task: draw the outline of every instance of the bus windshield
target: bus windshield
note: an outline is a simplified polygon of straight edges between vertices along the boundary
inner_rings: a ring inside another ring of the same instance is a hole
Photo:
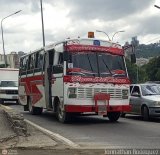
[[[112,55],[108,53],[90,52],[76,52],[74,53],[69,53],[68,68],[67,73],[70,75],[77,75],[86,76],[105,77],[125,77],[127,76],[125,67],[124,62],[123,56],[117,55]]]

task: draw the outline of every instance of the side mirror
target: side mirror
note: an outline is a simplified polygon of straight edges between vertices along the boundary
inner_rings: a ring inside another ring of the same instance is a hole
[[[138,92],[134,92],[133,91],[132,96],[140,97],[140,94]]]
[[[131,63],[136,63],[136,58],[135,54],[131,54]]]
[[[53,66],[52,70],[53,74],[59,73],[63,73],[63,65],[56,65],[54,66]]]

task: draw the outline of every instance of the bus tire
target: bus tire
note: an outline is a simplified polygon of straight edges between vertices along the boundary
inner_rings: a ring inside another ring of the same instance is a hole
[[[115,122],[119,119],[120,115],[120,112],[108,112],[108,115],[107,115],[109,119],[111,122]]]
[[[56,116],[59,122],[63,123],[67,123],[69,120],[69,113],[65,112],[62,107],[62,102],[59,101],[57,104],[56,111]]]
[[[120,116],[123,118],[125,118],[126,113],[124,113],[122,112]]]
[[[31,98],[28,99],[29,112],[33,115],[38,115],[42,114],[43,110],[44,109],[40,107],[36,107],[32,106]]]

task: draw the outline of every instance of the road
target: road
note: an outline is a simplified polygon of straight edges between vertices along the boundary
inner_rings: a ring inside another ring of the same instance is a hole
[[[44,111],[42,115],[32,115],[28,112],[24,112],[22,106],[18,105],[9,104],[9,106],[21,112],[24,116],[24,118],[29,120],[49,130],[60,134],[65,137],[82,146],[86,147],[90,147],[117,148],[143,148],[147,149],[154,148],[160,148],[160,118],[154,118],[150,120],[152,121],[147,122],[143,121],[141,117],[129,115],[124,118],[120,118],[118,122],[114,123],[109,122],[108,118],[104,118],[100,116],[80,116],[75,118],[71,123],[67,124],[63,124],[57,121],[54,114],[50,112],[46,112]]]

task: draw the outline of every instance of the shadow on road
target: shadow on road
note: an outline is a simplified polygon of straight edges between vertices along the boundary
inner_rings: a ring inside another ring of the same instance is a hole
[[[134,120],[139,121],[144,121],[142,116],[136,115],[126,115],[125,118]],[[160,123],[160,117],[151,117],[148,122],[151,122]]]
[[[114,124],[113,123],[112,121],[111,123],[106,116],[105,118],[102,116],[94,115],[90,116],[92,115],[79,115],[81,116],[77,115],[79,116],[72,116],[69,122],[66,123],[69,124],[79,125],[94,124],[106,124],[110,123]],[[58,121],[55,114],[52,112],[50,112],[44,111],[42,115],[34,115],[34,117],[45,119],[45,120],[54,122],[62,124],[59,122]],[[21,112],[24,114],[28,116],[29,117],[32,115],[28,112]],[[116,122],[114,122],[115,123],[121,123],[118,121]]]

